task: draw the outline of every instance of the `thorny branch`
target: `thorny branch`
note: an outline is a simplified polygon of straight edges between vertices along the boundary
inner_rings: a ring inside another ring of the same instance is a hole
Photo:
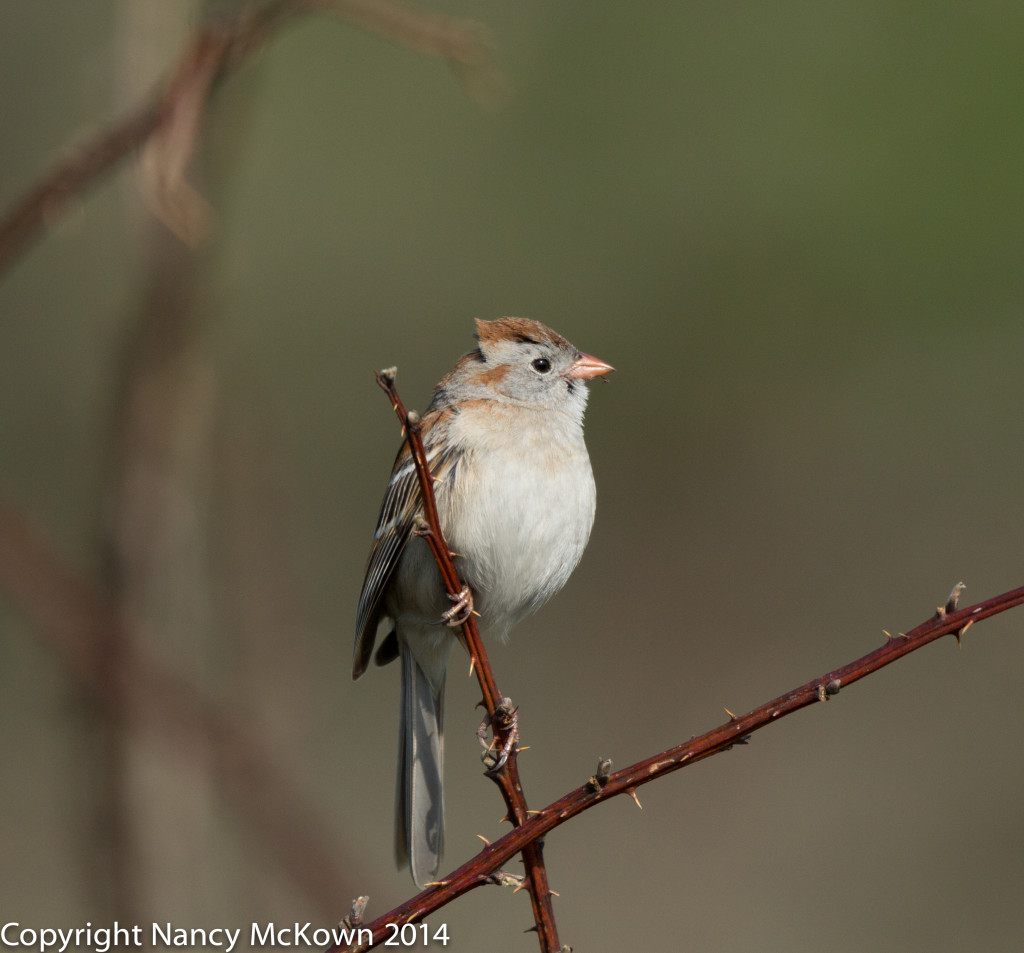
[[[223,79],[297,16],[313,13],[332,15],[416,53],[448,62],[470,95],[482,102],[495,102],[503,96],[504,82],[493,60],[489,35],[479,23],[424,12],[394,0],[270,0],[266,3],[245,5],[235,17],[216,20],[204,26],[186,46],[162,88],[90,140],[72,150],[19,199],[0,221],[0,275],[44,230],[60,219],[87,188],[136,150],[143,149],[141,190],[151,209],[181,240],[196,244],[209,231],[210,215],[205,201],[187,182],[186,171],[196,147],[208,98]]]
[[[603,759],[587,782],[541,810],[531,813],[521,824],[436,884],[364,927],[374,936],[371,944],[348,947],[353,951],[367,950],[389,936],[388,925],[419,921],[475,887],[501,882],[499,870],[517,854],[526,852],[552,830],[586,810],[617,795],[627,794],[640,806],[636,793],[638,787],[746,742],[753,733],[815,703],[829,700],[845,688],[945,635],[954,635],[959,643],[965,632],[975,623],[1024,604],[1024,586],[964,609],[957,609],[964,583],[958,583],[932,617],[908,632],[887,636],[885,643],[867,655],[796,688],[695,738],[613,773],[609,762]],[[404,421],[425,499],[432,497],[432,482],[413,416],[413,426],[408,428],[408,415],[394,387],[394,370],[378,373],[378,381],[388,394],[400,419]],[[433,546],[449,594],[460,588],[447,546]],[[483,651],[470,641],[470,653]]]
[[[483,695],[483,701],[493,733],[493,744],[502,754],[487,773],[500,788],[510,820],[517,829],[527,822],[529,813],[519,777],[517,762],[517,746],[518,728],[515,715],[498,689],[474,616],[471,612],[462,624],[462,635]],[[451,553],[443,537],[433,491],[433,482],[421,437],[419,415],[406,409],[395,387],[396,370],[392,368],[377,373],[377,381],[388,396],[400,421],[416,467],[426,525],[424,535],[435,557],[449,596],[458,599],[463,589]],[[534,838],[522,850],[527,877],[523,885],[529,892],[541,948],[546,953],[557,953],[560,949],[541,843]]]
[[[333,14],[415,52],[448,61],[477,98],[493,98],[502,81],[491,61],[488,39],[479,26],[421,12],[390,0],[273,0],[246,8],[235,18],[206,25],[185,49],[163,88],[63,159],[16,203],[0,223],[0,274],[93,183],[136,150],[145,148],[144,187],[159,216],[184,239],[199,240],[204,232],[205,206],[184,177],[197,141],[206,104],[219,82],[296,16],[315,12]],[[774,699],[698,737],[614,773],[604,761],[590,780],[539,812],[528,812],[517,772],[514,718],[502,717],[502,701],[472,617],[464,625],[464,635],[478,675],[497,744],[510,755],[495,775],[515,828],[442,881],[369,925],[376,943],[386,937],[385,925],[420,920],[474,887],[498,881],[501,866],[522,852],[542,950],[559,950],[539,839],[572,817],[621,793],[636,798],[637,787],[723,751],[777,720],[822,700],[946,634],[959,638],[974,623],[1024,604],[1023,586],[963,610],[957,609],[958,587],[933,617],[907,633],[891,636],[876,651]],[[35,551],[28,528],[11,513],[3,514],[8,545],[0,548],[0,575],[9,591],[23,595],[39,613],[37,621],[56,635],[59,647],[83,680],[103,690],[89,646],[95,626],[125,625],[87,589],[47,565],[45,551]],[[264,763],[263,753],[204,699],[189,696],[163,673],[132,662],[119,677],[145,685],[164,700],[158,708],[202,731],[219,722],[227,744],[254,771]],[[380,381],[407,430],[425,499],[432,499],[432,486],[416,424],[402,408],[392,379]],[[434,512],[428,537],[451,595],[462,588]],[[306,866],[317,845],[310,843],[292,852],[293,866]],[[326,863],[318,878],[330,895],[337,880]],[[182,716],[186,704],[193,708],[193,720]],[[292,793],[282,791],[273,800],[279,804]]]

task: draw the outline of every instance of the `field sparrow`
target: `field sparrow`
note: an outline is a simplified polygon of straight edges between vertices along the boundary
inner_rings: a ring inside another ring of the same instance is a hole
[[[610,365],[582,352],[546,326],[525,318],[476,321],[478,348],[464,355],[438,385],[422,421],[423,443],[432,472],[441,527],[463,581],[470,586],[483,632],[504,640],[513,624],[539,607],[563,586],[582,556],[595,515],[595,485],[582,431],[588,380],[613,370]],[[411,532],[422,504],[409,446],[402,444],[381,508],[358,608],[352,678],[359,678],[368,666],[380,623],[390,631],[377,653],[378,665],[400,657],[402,678],[396,819],[396,856],[399,866],[409,865],[419,887],[436,878],[443,844],[443,699],[446,665],[457,638],[440,620],[450,604],[427,542]]]

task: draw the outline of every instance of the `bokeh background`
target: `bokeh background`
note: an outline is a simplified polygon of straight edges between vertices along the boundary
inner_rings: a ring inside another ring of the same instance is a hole
[[[647,5],[464,1],[429,5],[434,14],[476,19],[492,31],[505,87],[465,84],[445,65],[326,16],[297,19],[217,90],[190,179],[213,208],[210,238],[189,249],[143,208],[134,159],[90,191],[4,274],[0,288],[0,758],[0,912],[34,927],[165,921],[189,928],[338,920],[358,893],[371,895],[370,919],[407,898],[412,884],[390,859],[398,677],[389,669],[349,681],[354,602],[399,432],[371,371],[396,363],[405,402],[423,410],[435,382],[472,343],[473,317],[536,317],[619,369],[591,394],[587,433],[600,496],[589,552],[564,592],[491,654],[501,687],[521,706],[526,794],[539,807],[586,780],[601,755],[624,767],[848,661],[927,618],[960,578],[971,603],[1024,583],[1021,431],[1024,288],[1024,8],[1019,3],[819,2]],[[753,738],[753,743],[640,790],[644,811],[619,798],[551,834],[546,847],[562,940],[580,950],[1015,951],[1024,932],[1024,633],[1019,609],[931,647]],[[56,160],[149,93],[210,9],[160,0],[1,1],[2,200],[6,208]],[[447,703],[448,855],[451,868],[502,832],[498,792],[479,775],[475,686],[454,664]],[[481,888],[433,918],[458,950],[536,950],[525,895]]]

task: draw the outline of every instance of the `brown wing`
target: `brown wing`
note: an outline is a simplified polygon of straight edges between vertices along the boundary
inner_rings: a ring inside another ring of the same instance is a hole
[[[409,540],[417,514],[421,512],[421,498],[417,476],[408,445],[404,444],[397,458],[382,505],[357,609],[356,634],[353,661],[353,679],[360,677],[368,666],[373,651],[377,630],[383,611],[383,601],[390,581]],[[435,480],[445,481],[453,478],[459,453],[455,448],[437,446],[441,435],[438,430],[438,439],[430,439],[436,428],[424,426],[424,439],[428,462]]]

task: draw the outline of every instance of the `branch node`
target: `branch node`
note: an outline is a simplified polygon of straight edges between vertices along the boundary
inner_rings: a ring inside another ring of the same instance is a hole
[[[951,613],[957,611],[958,601],[960,595],[966,587],[965,582],[961,581],[955,585],[951,591],[944,608],[946,613]]]
[[[513,706],[511,698],[507,697],[503,697],[500,704],[496,707],[495,712],[494,721],[498,729],[504,731],[509,730],[517,724],[517,716],[518,708]]]
[[[339,922],[338,926],[343,929],[352,930],[359,927],[363,921],[363,914],[369,901],[369,896],[361,896],[353,900],[349,914]]]
[[[612,763],[611,759],[603,758],[599,760],[595,774],[588,780],[587,785],[590,790],[595,793],[600,791],[607,784]]]
[[[525,879],[524,875],[509,873],[503,870],[499,870],[490,874],[486,877],[485,882],[500,886],[515,888],[516,892],[523,887]]]
[[[820,683],[817,687],[817,695],[818,701],[826,701],[832,696],[838,694],[842,687],[842,682],[837,678],[833,678],[826,683]]]

